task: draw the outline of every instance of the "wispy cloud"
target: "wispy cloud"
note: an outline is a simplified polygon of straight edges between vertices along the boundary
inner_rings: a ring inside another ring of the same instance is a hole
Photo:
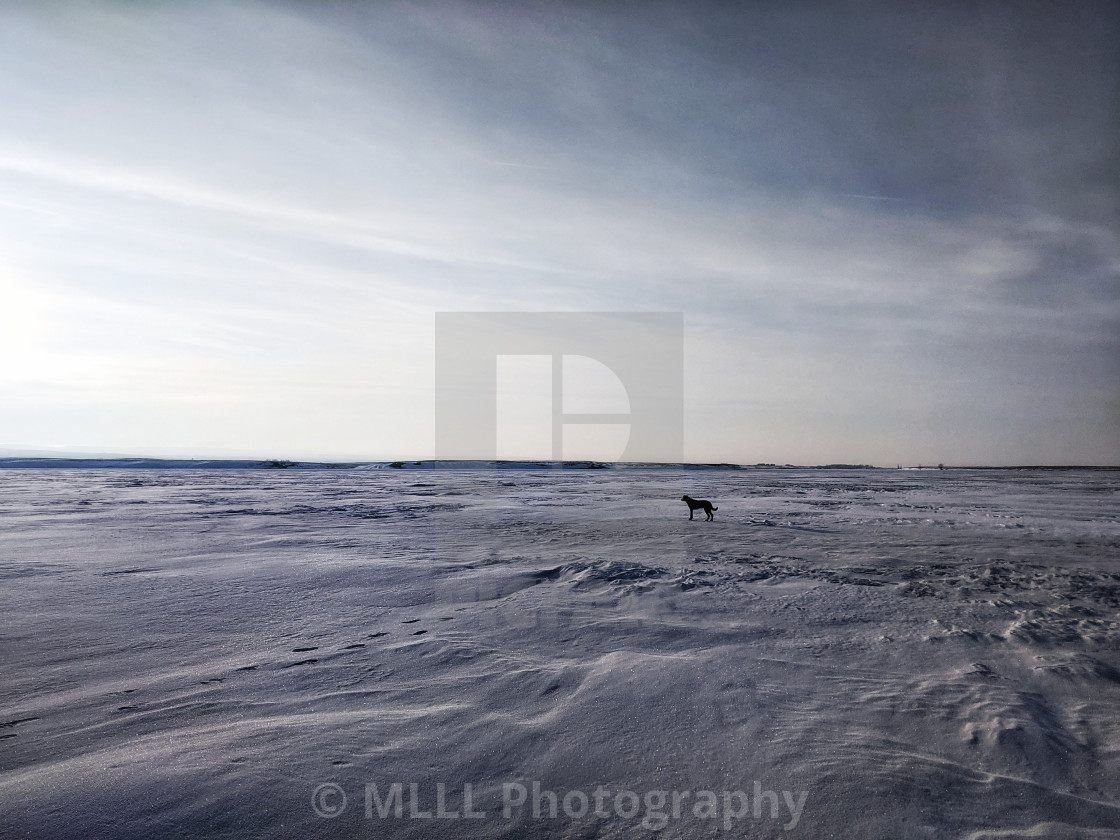
[[[620,7],[496,6],[454,3],[344,6],[256,3],[144,7],[113,3],[0,10],[0,242],[27,309],[35,299],[37,338],[9,358],[5,400],[23,407],[0,418],[0,439],[36,443],[47,392],[61,438],[103,447],[119,429],[156,442],[167,421],[160,402],[191,405],[199,436],[229,433],[231,446],[248,446],[279,405],[300,406],[268,442],[312,449],[322,406],[332,406],[335,439],[350,453],[422,455],[429,451],[431,313],[457,309],[660,309],[686,312],[690,350],[689,399],[713,430],[689,454],[712,460],[898,460],[967,451],[973,459],[1023,459],[1054,440],[1053,458],[1120,459],[1105,393],[1115,388],[1120,347],[1120,240],[1115,231],[1117,141],[1104,107],[1118,76],[1104,35],[1116,12],[1086,3],[1081,16],[1034,8],[1006,27],[1012,6],[923,7],[904,17],[886,3],[856,17],[837,9],[666,5],[639,17]],[[100,404],[128,403],[130,413],[92,410],[84,381],[98,383]],[[1069,405],[1083,434],[1070,442],[1054,402]]]

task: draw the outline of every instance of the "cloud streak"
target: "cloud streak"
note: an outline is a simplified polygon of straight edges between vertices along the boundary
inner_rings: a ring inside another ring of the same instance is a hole
[[[431,316],[436,310],[655,309],[686,312],[690,359],[718,359],[717,365],[689,366],[689,409],[713,428],[688,446],[697,460],[1030,460],[1120,461],[1114,395],[1120,378],[1120,257],[1114,93],[1120,74],[1107,34],[1118,26],[1113,7],[1083,2],[1073,15],[1040,4],[916,5],[904,16],[891,4],[729,7],[647,7],[497,6],[470,3],[335,5],[244,3],[207,6],[61,5],[0,10],[0,233],[11,275],[38,294],[40,331],[2,397],[23,408],[0,419],[0,439],[37,444],[45,416],[29,406],[49,391],[60,437],[91,446],[157,445],[172,403],[191,406],[200,441],[240,428],[224,447],[256,452],[252,417],[265,424],[277,405],[302,406],[286,427],[292,449],[318,450],[314,421],[331,405],[328,434],[352,457],[419,457],[430,453]],[[117,393],[132,412],[88,411],[84,359],[96,359],[103,405]],[[273,456],[286,440],[279,431],[266,442]]]

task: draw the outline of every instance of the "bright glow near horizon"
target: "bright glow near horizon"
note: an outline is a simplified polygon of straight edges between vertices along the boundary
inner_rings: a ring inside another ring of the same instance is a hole
[[[433,316],[436,311],[684,311],[687,460],[798,463],[1120,463],[1120,245],[1117,179],[1115,5],[1080,2],[1054,9],[1016,4],[869,6],[859,15],[826,4],[814,12],[768,4],[565,5],[241,3],[216,4],[5,4],[0,24],[0,446],[66,446],[136,454],[389,459],[432,456]]]

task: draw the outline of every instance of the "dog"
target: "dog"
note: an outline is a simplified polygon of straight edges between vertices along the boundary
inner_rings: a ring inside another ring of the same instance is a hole
[[[696,509],[703,509],[707,516],[706,521],[710,521],[714,520],[713,511],[718,510],[718,507],[714,507],[710,501],[694,499],[687,495],[683,495],[681,500],[686,502],[689,508],[689,520],[693,520],[693,514]]]

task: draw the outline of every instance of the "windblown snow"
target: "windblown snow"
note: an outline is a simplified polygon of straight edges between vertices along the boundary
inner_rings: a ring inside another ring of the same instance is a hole
[[[1120,838],[1120,473],[849,470],[658,470],[6,470],[0,473],[3,680],[0,684],[0,836],[35,838],[697,838]],[[714,522],[688,521],[683,492],[718,504]]]

